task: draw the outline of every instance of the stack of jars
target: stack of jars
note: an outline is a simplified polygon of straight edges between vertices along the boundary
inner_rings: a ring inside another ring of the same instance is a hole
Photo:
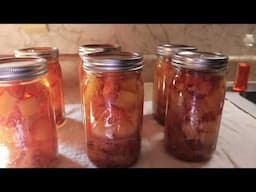
[[[216,147],[217,140],[221,119],[224,101],[226,85],[225,79],[228,57],[220,53],[212,53],[197,51],[195,47],[180,45],[159,45],[157,50],[158,52],[158,59],[155,65],[153,106],[154,116],[157,121],[164,125],[164,141],[166,150],[171,154],[180,159],[191,161],[201,161],[210,159]]]
[[[22,49],[14,51],[16,57],[0,58],[0,104],[1,108],[0,113],[0,167],[21,167],[26,168],[41,167],[47,167],[52,166],[56,159],[57,155],[57,139],[56,128],[61,126],[65,123],[64,110],[64,104],[62,78],[62,74],[58,58],[58,49],[49,47],[37,47],[33,48]]]

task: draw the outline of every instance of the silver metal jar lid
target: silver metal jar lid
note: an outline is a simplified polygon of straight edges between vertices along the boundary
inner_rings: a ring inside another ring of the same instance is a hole
[[[196,51],[197,49],[196,47],[187,45],[177,44],[161,44],[157,46],[157,54],[160,55],[166,56],[169,57],[173,56],[175,54],[180,51],[186,51],[184,50],[191,51]]]
[[[9,57],[2,57],[4,58],[0,58],[0,81],[5,81],[18,80],[34,78],[34,77],[41,76],[47,73],[46,60],[42,58],[36,57],[25,58]]]
[[[196,51],[182,51],[173,56],[171,64],[175,67],[180,67],[188,69],[200,70],[209,71],[214,71],[223,70],[227,68],[228,58],[229,57],[221,53],[215,53]]]
[[[98,52],[100,53],[95,53],[89,54],[85,57],[83,57],[83,68],[86,72],[87,70],[91,71],[103,72],[106,71],[131,71],[138,70],[143,68],[143,58],[140,54],[136,53],[128,52]]]
[[[31,48],[27,48],[19,49],[14,51],[16,57],[41,57],[47,59],[56,59],[58,57],[59,53],[58,48],[54,47],[29,47]]]
[[[88,44],[80,46],[78,52],[79,52],[79,56],[82,57],[86,55],[91,53],[104,52],[115,51],[119,51],[121,50],[121,46],[117,44]]]

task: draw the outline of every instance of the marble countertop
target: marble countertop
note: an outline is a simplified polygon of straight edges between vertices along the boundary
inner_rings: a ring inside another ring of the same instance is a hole
[[[142,148],[139,161],[131,167],[142,168],[243,168],[247,168],[256,167],[256,153],[255,149],[256,145],[256,120],[254,117],[240,109],[229,100],[225,100],[219,136],[216,150],[212,158],[208,162],[196,163],[187,162],[178,160],[166,153],[163,147],[163,127],[156,122],[152,117],[152,83],[145,83],[145,93],[144,112],[143,127]],[[58,168],[96,168],[91,161],[87,158],[85,145],[86,141],[83,128],[80,104],[78,103],[73,103],[71,104],[66,104],[66,113],[67,121],[63,127],[58,128],[59,156],[56,166]]]

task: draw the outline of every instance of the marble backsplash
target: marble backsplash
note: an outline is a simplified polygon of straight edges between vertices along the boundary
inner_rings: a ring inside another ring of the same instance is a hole
[[[0,24],[0,54],[8,54],[12,53],[14,49],[33,46],[54,46],[58,47],[61,53],[76,53],[79,45],[90,43],[117,43],[121,45],[124,50],[140,52],[144,54],[154,54],[156,45],[159,43],[176,43],[193,45],[201,50],[219,52],[223,52],[228,55],[251,55],[255,54],[255,50],[246,48],[243,41],[245,34],[252,34],[256,33],[256,24],[52,24],[46,25],[47,29],[38,27],[38,25],[10,24]],[[33,30],[28,31],[28,27]]]

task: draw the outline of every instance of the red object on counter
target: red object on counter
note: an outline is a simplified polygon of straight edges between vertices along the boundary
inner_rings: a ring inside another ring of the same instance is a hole
[[[237,70],[236,78],[235,82],[233,86],[233,90],[236,91],[241,92],[246,90],[247,88],[248,81],[250,69],[250,65],[247,63],[239,63]]]

